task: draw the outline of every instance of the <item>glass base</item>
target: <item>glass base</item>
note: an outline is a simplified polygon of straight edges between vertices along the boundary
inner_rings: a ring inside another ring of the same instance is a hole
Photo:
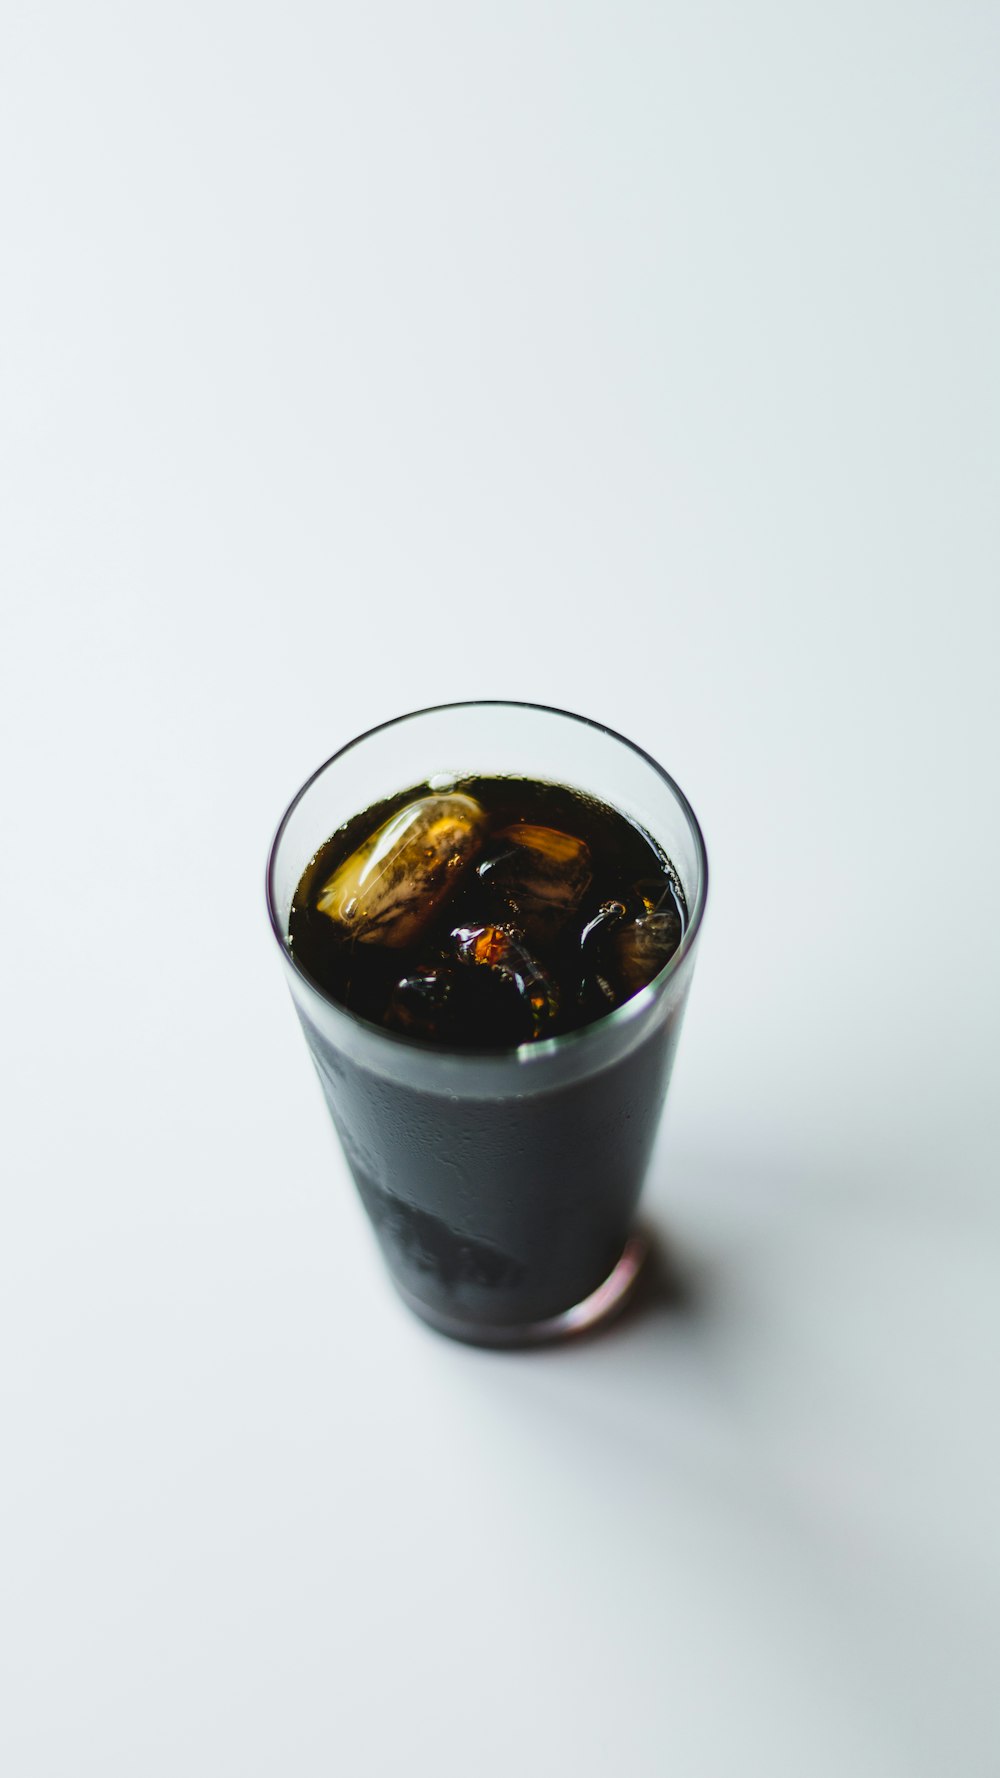
[[[494,1325],[472,1322],[448,1315],[426,1305],[394,1280],[398,1294],[416,1315],[440,1333],[466,1343],[493,1348],[535,1347],[564,1341],[590,1332],[614,1318],[625,1306],[631,1296],[650,1249],[648,1237],[638,1230],[629,1237],[620,1257],[606,1279],[581,1302],[556,1315],[534,1323],[519,1325]]]

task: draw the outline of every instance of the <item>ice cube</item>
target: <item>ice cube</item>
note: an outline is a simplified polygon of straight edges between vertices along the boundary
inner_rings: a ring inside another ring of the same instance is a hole
[[[682,934],[681,915],[671,901],[654,912],[628,922],[615,933],[612,944],[613,968],[627,995],[632,995],[650,982],[669,961],[680,945]]]
[[[392,1027],[411,1035],[431,1039],[448,1034],[454,1015],[454,972],[442,966],[421,965],[400,980],[392,991],[385,1015],[385,1022]]]
[[[609,967],[609,956],[612,960],[612,937],[629,917],[629,910],[624,901],[612,897],[603,902],[594,916],[583,926],[580,937],[580,957],[582,971],[578,993],[578,1004],[595,1016],[612,1009],[624,998],[623,990],[615,985],[613,969]]]
[[[623,899],[608,899],[584,926],[581,935],[581,978],[577,1002],[591,1017],[612,1010],[645,986],[667,963],[680,943],[684,925],[668,879],[650,879],[625,892]]]
[[[669,877],[665,874],[641,879],[635,883],[631,901],[637,901],[636,913],[649,915],[676,907],[676,892]]]
[[[462,964],[486,971],[515,990],[525,1016],[526,1036],[537,1038],[553,1025],[559,1011],[559,997],[556,985],[532,956],[517,935],[507,927],[493,924],[461,926],[455,929],[452,938],[456,957]]]
[[[316,905],[349,939],[396,948],[411,944],[440,909],[481,847],[487,824],[485,812],[474,798],[457,793],[422,797],[405,806],[382,824],[339,866],[322,887]]]
[[[416,964],[397,982],[390,994],[383,1021],[388,1027],[411,1037],[460,1047],[501,1048],[516,1046],[532,1037],[535,1021],[530,998],[523,993],[513,971],[492,967],[470,968],[453,951],[450,957],[438,957]]]
[[[550,942],[576,911],[592,879],[590,851],[585,841],[554,828],[517,822],[495,834],[490,853],[477,867],[478,876],[501,898],[516,925],[537,942]]]

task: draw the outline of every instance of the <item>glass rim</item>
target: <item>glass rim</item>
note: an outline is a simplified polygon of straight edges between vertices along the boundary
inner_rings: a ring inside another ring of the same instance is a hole
[[[265,889],[270,926],[287,962],[301,980],[337,1014],[374,1038],[426,1056],[438,1055],[450,1061],[525,1063],[591,1042],[613,1028],[621,1028],[643,1014],[661,998],[693,948],[702,921],[708,890],[708,855],[700,824],[688,799],[676,780],[642,747],[608,725],[559,707],[512,699],[464,699],[409,711],[377,724],[346,742],[309,775],[290,801],[276,829],[267,857]],[[425,716],[485,708],[531,711],[575,722],[601,733],[643,759],[674,795],[693,837],[699,868],[699,885],[679,947],[655,977],[621,1005],[578,1028],[543,1039],[501,1048],[456,1047],[418,1039],[364,1019],[325,991],[294,957],[277,913],[275,887],[277,857],[280,845],[294,812],[313,785],[331,766],[378,733]]]

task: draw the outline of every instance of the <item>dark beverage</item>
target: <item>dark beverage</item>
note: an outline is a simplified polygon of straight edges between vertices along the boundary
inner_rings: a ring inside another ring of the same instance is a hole
[[[300,877],[288,917],[288,945],[296,965],[321,996],[298,991],[295,1000],[343,1148],[398,1289],[419,1314],[444,1330],[492,1344],[530,1337],[587,1298],[619,1270],[654,1139],[679,1025],[688,974],[663,1002],[602,1043],[590,1044],[587,1028],[628,1001],[661,971],[681,944],[688,916],[674,867],[646,833],[608,805],[558,785],[504,777],[473,777],[400,793],[348,821],[320,848]],[[322,1012],[322,996],[379,1030],[349,1034]],[[579,1048],[571,1054],[545,1040],[568,1036]]]
[[[498,1049],[563,1035],[612,1011],[650,981],[678,949],[686,922],[685,901],[674,867],[646,834],[611,807],[568,788],[525,779],[467,778],[444,787],[419,786],[382,802],[349,821],[323,845],[300,878],[288,920],[291,954],[321,989],[356,1015],[421,1042],[461,1049]]]

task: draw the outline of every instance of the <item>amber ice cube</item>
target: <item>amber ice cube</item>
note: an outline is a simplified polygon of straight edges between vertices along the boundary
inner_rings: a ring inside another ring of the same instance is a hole
[[[542,1036],[558,1017],[559,999],[557,987],[539,963],[532,957],[519,937],[507,927],[494,924],[460,926],[451,934],[455,955],[465,965],[486,971],[515,991],[524,1013],[527,1037],[534,1039]]]
[[[335,923],[345,938],[399,949],[415,941],[457,886],[481,846],[487,824],[484,810],[474,798],[458,793],[420,797],[389,817],[333,872],[321,889],[315,906]]]
[[[628,922],[615,932],[612,942],[613,968],[627,995],[632,995],[648,984],[669,961],[680,945],[682,934],[681,918],[674,905],[662,904],[657,911]]]
[[[579,907],[592,879],[591,856],[586,841],[548,826],[515,823],[494,834],[490,854],[477,866],[480,878],[501,898],[513,920],[528,936],[546,942],[555,937]]]

